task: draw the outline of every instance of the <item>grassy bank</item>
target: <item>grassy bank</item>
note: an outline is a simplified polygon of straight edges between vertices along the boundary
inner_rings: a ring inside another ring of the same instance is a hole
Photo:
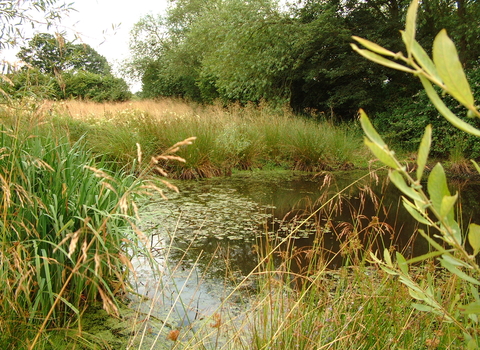
[[[432,313],[423,313],[412,308],[412,294],[381,269],[371,266],[368,260],[370,244],[358,240],[359,232],[366,237],[387,233],[374,217],[364,218],[359,207],[351,214],[368,222],[337,233],[344,241],[338,254],[356,265],[331,272],[328,267],[333,252],[326,252],[320,236],[314,245],[300,251],[280,243],[296,232],[264,242],[258,253],[259,266],[241,282],[237,281],[219,309],[196,327],[175,327],[165,319],[150,328],[151,314],[143,312],[124,315],[117,296],[127,287],[131,255],[143,246],[146,237],[137,228],[135,199],[149,190],[160,191],[149,175],[169,171],[181,178],[206,177],[229,173],[237,169],[280,168],[316,171],[366,166],[369,158],[357,126],[335,126],[326,122],[306,120],[285,111],[256,106],[220,108],[195,106],[176,101],[142,102],[123,104],[95,104],[80,102],[26,104],[5,108],[1,113],[3,128],[0,133],[2,202],[0,300],[0,346],[5,349],[136,349],[144,348],[171,349],[411,349],[460,348],[464,342],[457,326]],[[465,283],[454,276],[446,276],[429,261],[415,272],[415,282],[435,281],[436,292],[447,306],[465,289]],[[92,305],[101,305],[111,316],[101,314],[101,322],[112,324],[125,323],[126,329],[113,328],[108,331],[125,341],[110,343],[83,322],[83,317]],[[226,306],[229,301],[240,305],[245,312],[233,315]],[[195,143],[187,147],[188,142],[172,145],[191,136],[197,136]],[[300,271],[291,268],[300,260],[307,262]],[[324,221],[318,222],[318,233],[328,229]],[[168,269],[174,274],[182,268],[181,263]],[[188,301],[178,300],[182,307],[188,307]],[[158,288],[159,296],[168,291]]]
[[[160,190],[140,172],[131,173],[119,170],[103,157],[88,150],[82,138],[72,141],[67,135],[58,132],[44,113],[33,105],[22,104],[1,110],[0,149],[1,222],[0,229],[0,348],[5,349],[26,349],[57,348],[83,342],[79,320],[91,303],[100,302],[105,310],[114,315],[118,313],[117,294],[125,292],[127,286],[131,254],[145,247],[142,233],[136,229],[136,198],[150,190]],[[150,171],[146,165],[143,171]]]
[[[369,157],[362,143],[362,138],[358,125],[352,124],[333,125],[329,122],[309,120],[292,114],[289,110],[273,109],[267,106],[252,106],[241,107],[233,105],[226,108],[215,106],[200,106],[173,100],[162,101],[141,101],[118,104],[99,104],[73,101],[44,105],[43,109],[53,122],[73,139],[78,139],[84,135],[88,146],[97,153],[105,155],[121,164],[131,164],[137,156],[136,143],[140,144],[146,159],[175,143],[190,136],[196,136],[197,140],[192,147],[179,150],[178,155],[187,160],[184,164],[174,163],[163,164],[170,172],[180,178],[198,178],[228,174],[237,169],[271,168],[278,167],[282,168],[312,171],[347,169],[366,165]]]

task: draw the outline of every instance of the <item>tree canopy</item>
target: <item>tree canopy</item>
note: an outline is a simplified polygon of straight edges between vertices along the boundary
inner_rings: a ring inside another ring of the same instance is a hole
[[[289,6],[281,6],[277,0],[246,1],[242,0],[173,0],[165,16],[145,16],[134,26],[131,38],[132,59],[127,67],[131,75],[142,78],[144,97],[175,96],[206,102],[215,100],[247,102],[264,100],[288,104],[298,111],[311,110],[338,115],[344,118],[352,118],[360,107],[380,111],[391,99],[408,97],[418,91],[418,82],[395,71],[362,60],[350,49],[351,35],[357,35],[376,42],[395,51],[400,49],[400,36],[395,37],[391,34],[402,29],[409,0],[305,0]],[[433,36],[442,28],[446,28],[463,50],[462,58],[466,67],[475,67],[479,64],[480,42],[476,39],[480,33],[480,27],[468,23],[478,23],[480,4],[472,0],[424,0],[419,16],[418,39],[421,43],[433,41]]]
[[[38,33],[29,41],[27,46],[22,46],[17,55],[21,60],[45,73],[57,74],[63,72],[87,71],[88,72],[103,75],[111,74],[111,68],[105,57],[101,56],[98,52],[86,44],[75,44],[66,40],[62,35],[58,34],[54,35],[47,33]]]
[[[26,65],[19,71],[8,74],[8,83],[4,81],[0,89],[9,96],[22,98],[27,95],[32,95],[38,98],[52,99],[81,98],[99,102],[104,101],[122,101],[127,100],[132,96],[127,83],[122,79],[112,75],[110,66],[106,59],[95,50],[87,44],[77,44],[67,41],[61,34],[38,33],[26,45],[21,47],[17,55]]]

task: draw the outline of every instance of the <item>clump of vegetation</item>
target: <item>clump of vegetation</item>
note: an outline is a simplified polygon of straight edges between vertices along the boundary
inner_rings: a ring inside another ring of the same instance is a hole
[[[50,105],[50,113],[58,125],[62,125],[73,138],[79,138],[84,134],[89,148],[122,164],[130,164],[136,157],[136,143],[140,143],[147,158],[155,154],[161,149],[191,135],[196,135],[197,139],[193,146],[179,150],[178,154],[185,159],[185,163],[163,163],[167,170],[175,176],[181,178],[200,178],[228,174],[235,170],[270,168],[274,167],[307,171],[315,171],[341,169],[366,166],[368,159],[365,149],[361,144],[359,129],[353,125],[334,125],[326,121],[314,121],[297,116],[286,110],[271,109],[267,106],[248,106],[240,109],[234,105],[226,109],[216,106],[198,106],[178,101],[165,100],[156,102],[150,101],[141,101],[112,105],[98,105],[73,101]]]

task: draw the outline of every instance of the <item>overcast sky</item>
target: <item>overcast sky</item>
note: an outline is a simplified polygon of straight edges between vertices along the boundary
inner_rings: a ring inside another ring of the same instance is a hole
[[[63,18],[61,27],[65,26],[66,31],[71,33],[78,32],[81,37],[83,42],[90,45],[99,53],[106,58],[111,65],[116,69],[121,61],[128,57],[129,53],[128,51],[129,33],[135,23],[143,16],[149,14],[164,14],[169,0],[72,0],[75,11],[70,12],[68,16]],[[10,60],[15,57],[13,52],[2,52],[3,56]],[[138,84],[132,88],[136,91],[139,88]],[[112,30],[112,26],[118,26],[115,32]],[[52,29],[52,34],[56,30]],[[74,39],[72,35],[69,39]]]

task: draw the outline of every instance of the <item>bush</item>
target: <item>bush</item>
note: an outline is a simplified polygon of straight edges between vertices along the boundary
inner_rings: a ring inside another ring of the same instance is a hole
[[[83,71],[76,73],[67,73],[63,74],[63,78],[65,86],[65,98],[81,98],[97,102],[110,101],[125,101],[130,99],[132,95],[128,88],[128,86],[123,79],[117,78],[112,75],[101,75]]]
[[[129,100],[132,96],[127,84],[123,79],[117,78],[112,75],[103,75],[82,71],[74,73],[64,73],[59,77],[49,74],[40,72],[37,68],[28,68],[9,75],[0,85],[0,89],[4,90],[5,96],[12,98],[19,98],[32,97],[40,99],[47,99],[56,100],[78,98],[100,102],[108,101],[112,102]]]
[[[480,144],[475,136],[466,134],[456,128],[444,118],[440,114],[430,101],[426,93],[422,90],[412,98],[404,99],[398,101],[386,112],[379,113],[374,117],[373,122],[378,131],[383,134],[388,143],[399,146],[404,150],[410,152],[416,151],[419,143],[423,135],[423,131],[427,124],[431,124],[433,128],[431,156],[445,159],[453,152],[458,151],[462,152],[464,157],[476,159],[480,157]],[[459,116],[465,115],[464,108],[455,100],[448,95],[444,97],[444,101],[452,112]],[[467,75],[473,87],[480,85],[480,68],[468,70]],[[461,118],[476,127],[480,127],[480,121],[478,118],[472,119],[465,117]],[[476,101],[480,98],[480,90],[477,88]]]

